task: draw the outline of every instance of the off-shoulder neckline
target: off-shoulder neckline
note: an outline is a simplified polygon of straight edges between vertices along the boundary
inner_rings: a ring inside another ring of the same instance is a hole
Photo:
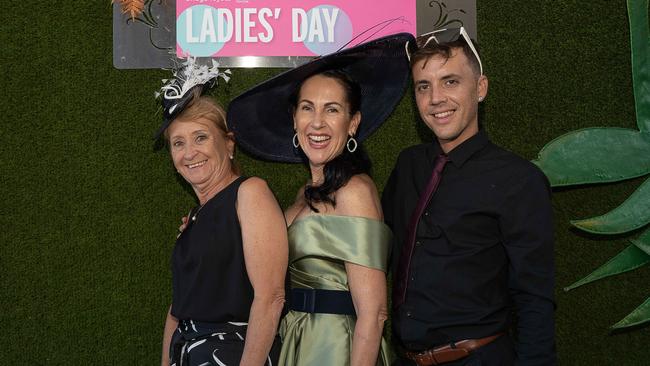
[[[381,224],[385,224],[383,220],[371,218],[360,216],[334,215],[314,214],[309,214],[311,215],[306,215],[299,218],[293,220],[293,222],[287,227],[290,228],[296,224],[301,222],[311,220],[309,219],[322,218],[345,219],[361,220],[363,221],[376,222]]]

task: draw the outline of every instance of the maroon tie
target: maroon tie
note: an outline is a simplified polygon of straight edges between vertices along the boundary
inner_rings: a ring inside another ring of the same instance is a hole
[[[449,160],[448,156],[441,154],[436,157],[433,172],[425,189],[420,196],[416,207],[412,215],[407,228],[407,237],[400,254],[398,270],[395,277],[393,292],[393,307],[397,308],[404,302],[408,280],[411,259],[415,243],[416,232],[419,221],[427,205],[437,188],[441,178],[441,174],[445,165]]]

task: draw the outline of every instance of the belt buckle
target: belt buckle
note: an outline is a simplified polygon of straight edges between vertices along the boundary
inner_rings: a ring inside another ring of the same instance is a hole
[[[414,354],[413,361],[419,366],[425,366],[438,365],[433,355],[431,350],[429,349],[427,350],[421,351]]]
[[[419,366],[429,366],[439,364],[435,360],[430,349],[425,350],[416,352],[412,351],[406,351],[405,354],[407,358],[414,362]]]
[[[448,345],[429,349],[417,352],[408,352],[407,354],[408,358],[415,362],[419,366],[425,366],[440,365],[467,357],[470,353],[466,350],[461,348],[456,348],[453,342]]]

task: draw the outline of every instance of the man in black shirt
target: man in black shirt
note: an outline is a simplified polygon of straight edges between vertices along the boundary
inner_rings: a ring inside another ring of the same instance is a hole
[[[556,365],[554,333],[554,271],[552,209],[548,182],[542,172],[531,163],[491,143],[478,123],[478,105],[487,95],[488,80],[483,74],[479,56],[465,30],[461,28],[436,32],[418,38],[418,45],[408,45],[415,89],[415,98],[421,118],[436,136],[436,142],[409,147],[401,153],[383,193],[382,202],[386,222],[394,232],[393,269],[393,305],[392,322],[393,338],[399,351],[397,365]]]

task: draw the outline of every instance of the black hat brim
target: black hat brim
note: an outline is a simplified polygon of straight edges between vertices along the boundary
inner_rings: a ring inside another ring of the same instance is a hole
[[[239,146],[256,157],[266,160],[295,163],[302,161],[292,145],[293,127],[293,119],[289,98],[301,82],[310,76],[330,69],[342,69],[361,86],[361,122],[355,137],[358,141],[362,141],[369,136],[387,119],[401,99],[409,79],[410,69],[405,51],[406,41],[414,42],[413,36],[408,33],[400,33],[377,39],[331,54],[316,59],[308,63],[287,71],[252,88],[238,96],[229,105],[227,116],[228,124]]]

